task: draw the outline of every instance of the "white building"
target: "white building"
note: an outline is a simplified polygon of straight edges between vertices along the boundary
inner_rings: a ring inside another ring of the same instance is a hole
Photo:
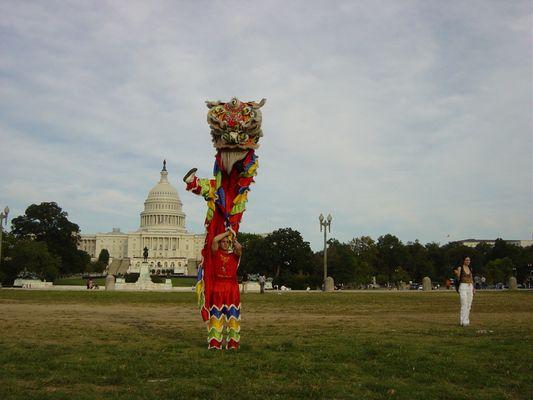
[[[461,240],[457,242],[465,246],[475,248],[478,244],[483,243],[487,244],[490,246],[494,246],[496,239],[491,239],[487,240],[483,239],[468,239],[464,240]],[[505,240],[506,243],[509,244],[521,247],[527,247],[533,245],[533,240]]]
[[[108,249],[111,261],[107,273],[116,274],[140,272],[140,265],[143,259],[143,248],[148,248],[148,262],[152,273],[159,274],[171,273],[189,275],[195,275],[201,258],[201,252],[205,239],[205,234],[193,234],[187,232],[185,222],[186,215],[182,210],[182,203],[179,198],[177,190],[168,181],[168,174],[165,161],[160,180],[150,191],[144,205],[144,209],[140,215],[140,229],[134,232],[126,233],[121,232],[119,228],[113,228],[112,233],[82,234],[78,248],[87,252],[94,259],[98,257],[102,249]]]

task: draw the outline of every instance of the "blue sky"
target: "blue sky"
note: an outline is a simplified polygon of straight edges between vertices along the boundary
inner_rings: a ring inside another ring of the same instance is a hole
[[[259,149],[260,167],[240,230],[250,232],[266,232],[289,226],[300,231],[315,250],[321,247],[318,214],[333,214],[332,235],[343,242],[357,236],[395,234],[403,241],[441,242],[469,238],[531,239],[533,228],[533,75],[531,34],[533,7],[530,1],[267,1],[256,2],[212,1],[38,1],[32,2],[0,1],[0,207],[10,205],[12,217],[22,214],[29,204],[55,200],[81,228],[83,233],[105,232],[119,226],[124,231],[136,231],[146,194],[158,180],[163,158],[167,158],[169,177],[181,196],[189,232],[202,233],[205,203],[184,190],[180,177],[194,165],[204,177],[211,173],[214,154],[206,121],[205,100],[228,100],[235,95],[243,100],[268,99],[263,109],[263,140]]]

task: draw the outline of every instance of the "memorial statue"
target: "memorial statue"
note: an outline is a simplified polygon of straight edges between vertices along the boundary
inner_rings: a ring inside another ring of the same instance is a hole
[[[144,246],[143,253],[144,262],[146,262],[148,258],[148,249],[149,248],[145,247]]]
[[[240,342],[240,296],[239,291],[230,290],[223,299],[218,291],[220,275],[217,271],[221,270],[219,257],[215,257],[213,242],[227,238],[227,243],[238,245],[236,238],[247,200],[248,193],[258,167],[258,159],[254,152],[259,146],[259,139],[263,136],[261,128],[262,116],[260,109],[265,103],[265,98],[258,102],[242,102],[234,97],[229,102],[213,101],[205,102],[208,108],[207,121],[210,127],[213,144],[216,150],[213,178],[209,179],[196,177],[197,168],[192,169],[183,177],[187,190],[203,197],[207,203],[207,214],[205,220],[206,238],[202,252],[202,261],[198,271],[198,281],[196,287],[202,318],[207,322],[208,336],[208,348],[221,348],[223,339],[222,332],[225,321],[227,325],[226,349],[237,349]],[[231,280],[238,289],[236,277],[231,276]]]

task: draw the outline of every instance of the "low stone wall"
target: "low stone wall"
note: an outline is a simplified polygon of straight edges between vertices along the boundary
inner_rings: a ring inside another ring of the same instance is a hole
[[[158,284],[158,283],[149,282],[121,283],[115,283],[114,290],[119,291],[172,291],[173,288],[170,280],[166,283],[162,283]]]
[[[31,279],[23,279],[17,278],[14,282],[13,286],[17,287],[26,288],[31,288],[35,289],[44,288],[49,288],[53,286],[53,282],[49,282]]]
[[[245,282],[247,283],[243,283],[239,284],[239,289],[241,293],[259,293],[260,291],[260,286],[258,282]]]

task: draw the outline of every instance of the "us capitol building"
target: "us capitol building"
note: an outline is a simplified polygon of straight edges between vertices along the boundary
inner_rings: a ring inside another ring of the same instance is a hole
[[[168,181],[168,173],[166,169],[166,161],[164,161],[159,182],[151,189],[144,204],[144,210],[140,214],[140,229],[134,232],[126,233],[121,232],[119,228],[113,228],[112,233],[82,234],[78,248],[90,254],[93,260],[98,257],[102,249],[107,249],[110,255],[109,274],[139,273],[145,246],[149,251],[148,262],[150,266],[150,272],[154,274],[171,274],[196,275],[197,267],[201,260],[201,252],[205,239],[205,234],[193,234],[187,232],[185,222],[186,215],[182,210],[182,204],[177,191]]]

